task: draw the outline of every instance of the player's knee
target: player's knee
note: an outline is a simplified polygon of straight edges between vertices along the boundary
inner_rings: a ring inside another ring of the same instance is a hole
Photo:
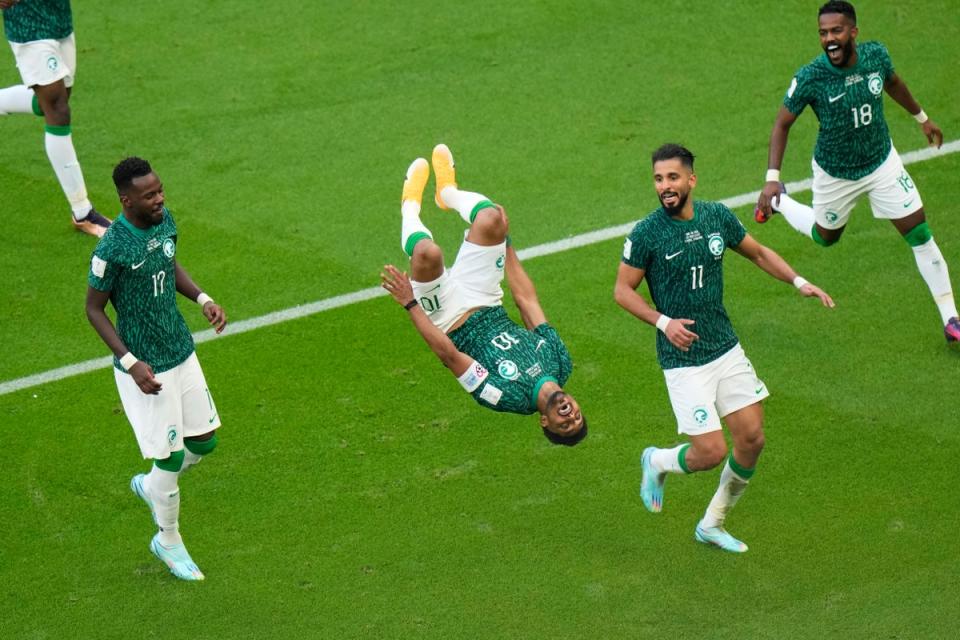
[[[185,455],[183,449],[181,449],[170,453],[169,457],[162,459],[154,459],[154,465],[161,470],[177,473],[182,468]]]
[[[741,448],[747,452],[756,456],[761,453],[765,445],[765,436],[761,428],[754,431],[742,439],[742,442],[737,443],[737,447]]]
[[[46,99],[41,98],[37,103],[44,116],[47,123],[57,126],[65,126],[70,124],[71,113],[69,103],[66,94],[61,95],[57,94]]]
[[[438,264],[442,263],[443,257],[440,247],[434,242],[428,239],[424,239],[416,244],[412,252],[411,260],[425,265]]]
[[[473,223],[485,236],[494,236],[505,237],[508,231],[508,224],[507,219],[501,209],[493,207],[488,207],[479,211]]]
[[[921,222],[905,233],[903,235],[904,240],[912,247],[918,247],[929,242],[932,238],[932,234],[927,223],[925,222]]]
[[[841,234],[839,233],[829,233],[823,232],[816,226],[814,226],[811,234],[814,241],[821,246],[826,247],[832,246],[840,240]]]

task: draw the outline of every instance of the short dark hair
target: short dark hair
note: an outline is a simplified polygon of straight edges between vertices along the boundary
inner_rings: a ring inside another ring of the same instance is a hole
[[[153,172],[149,162],[139,157],[128,157],[117,164],[113,171],[112,177],[118,192],[122,192],[131,186],[133,179],[145,176]]]
[[[695,157],[690,150],[681,145],[673,143],[668,143],[663,145],[653,152],[652,157],[652,164],[662,161],[672,159],[680,159],[683,165],[693,171]]]
[[[555,433],[545,428],[542,428],[544,436],[553,444],[568,446],[574,446],[586,438],[588,431],[586,417],[582,417],[582,425],[579,431],[575,434],[568,436],[563,436]]]
[[[841,14],[847,17],[855,27],[857,21],[856,12],[854,6],[850,3],[843,0],[830,0],[820,7],[818,14],[818,18],[825,14]]]

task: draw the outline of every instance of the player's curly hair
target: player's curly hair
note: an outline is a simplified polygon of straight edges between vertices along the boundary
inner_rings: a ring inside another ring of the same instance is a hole
[[[652,164],[654,165],[658,162],[673,159],[679,159],[684,166],[693,171],[695,157],[690,150],[681,145],[673,143],[667,143],[658,148],[652,155]]]
[[[856,12],[854,6],[850,3],[843,0],[830,0],[820,7],[817,17],[827,14],[841,14],[847,17],[855,27],[857,21]]]
[[[116,165],[112,174],[113,180],[118,192],[122,192],[131,186],[133,179],[145,176],[153,172],[149,162],[139,157],[127,157]]]
[[[553,444],[568,446],[574,446],[586,438],[588,432],[587,427],[587,419],[583,416],[581,429],[576,434],[569,436],[562,436],[551,431],[545,428],[542,429],[544,436]]]

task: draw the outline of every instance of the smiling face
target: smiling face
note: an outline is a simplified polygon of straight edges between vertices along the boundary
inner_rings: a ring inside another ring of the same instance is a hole
[[[855,40],[858,33],[858,29],[848,16],[840,13],[825,13],[819,17],[819,34],[821,45],[832,65],[839,68],[851,67],[856,61],[856,47]]]
[[[689,167],[684,164],[680,158],[671,158],[655,162],[653,167],[655,188],[659,199],[667,213],[671,216],[678,216],[682,214],[689,208],[692,215],[692,205],[689,201],[689,196],[696,183],[696,176]]]
[[[540,418],[541,426],[545,429],[560,436],[567,437],[576,435],[582,427],[584,420],[578,403],[573,397],[561,390],[557,390],[548,397],[545,409]]]
[[[165,198],[162,184],[155,173],[151,172],[145,175],[133,178],[129,186],[120,195],[120,199],[128,218],[134,225],[140,228],[146,228],[158,224],[162,221]]]

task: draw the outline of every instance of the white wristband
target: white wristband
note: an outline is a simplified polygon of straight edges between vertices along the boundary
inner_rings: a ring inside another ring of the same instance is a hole
[[[209,302],[213,302],[213,300],[210,296],[205,293],[201,292],[198,296],[196,302],[202,307]]]
[[[133,365],[137,363],[138,359],[130,352],[126,352],[119,360],[122,367],[127,371],[131,369]]]
[[[810,283],[801,276],[798,275],[794,278],[793,283],[794,286],[799,289]]]
[[[780,182],[780,170],[776,169],[768,169],[766,173],[766,182]]]
[[[928,117],[926,113],[921,109],[921,111],[913,116],[918,123],[923,124],[928,121]]]
[[[656,328],[662,332],[665,332],[666,328],[668,324],[672,319],[664,314],[661,314],[656,323]]]

